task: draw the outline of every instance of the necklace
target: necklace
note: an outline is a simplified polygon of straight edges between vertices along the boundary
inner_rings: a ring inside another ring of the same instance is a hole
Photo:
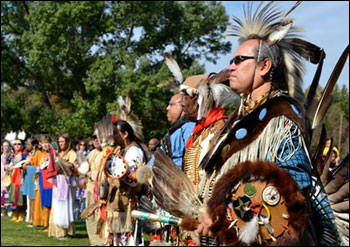
[[[266,92],[265,94],[260,96],[255,100],[251,100],[250,98],[250,94],[248,95],[247,95],[246,99],[244,99],[242,110],[243,115],[246,115],[250,113],[264,103],[265,103],[268,98],[273,97],[274,97],[279,94],[282,93],[288,94],[288,91],[284,91],[280,89],[276,90],[274,90],[270,92]]]

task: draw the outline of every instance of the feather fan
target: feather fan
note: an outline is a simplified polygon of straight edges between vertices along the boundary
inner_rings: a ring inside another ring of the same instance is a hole
[[[321,234],[320,243],[323,245],[336,245],[340,240],[343,245],[349,242],[349,232],[347,227],[349,223],[349,179],[348,175],[349,169],[349,154],[336,169],[332,171],[329,170],[330,158],[331,152],[329,152],[324,162],[318,162],[317,166],[314,170],[322,171],[322,172],[317,179],[312,192],[311,191],[313,207],[317,211],[320,223],[322,226],[323,231]],[[337,229],[337,233],[334,233],[334,225]],[[331,142],[330,151],[333,146]]]
[[[152,168],[154,175],[152,181],[155,200],[159,206],[168,212],[175,216],[180,217],[188,216],[193,217],[197,217],[198,215],[199,209],[195,201],[196,195],[194,186],[188,178],[183,171],[180,170],[166,154],[162,150],[158,148],[154,154],[155,158],[154,164]]]
[[[109,114],[106,115],[106,116],[102,118],[99,122],[95,124],[95,128],[97,137],[99,142],[100,143],[102,148],[106,146],[113,146],[114,144],[113,129],[112,116]]]

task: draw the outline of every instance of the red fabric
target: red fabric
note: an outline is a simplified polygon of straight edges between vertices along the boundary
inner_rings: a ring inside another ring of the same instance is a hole
[[[99,198],[98,197],[98,180],[99,172],[98,172],[96,177],[95,180],[93,191],[93,198],[95,202],[98,202]]]
[[[21,168],[16,168],[15,167],[14,172],[11,178],[11,184],[13,184],[17,186],[21,186]],[[13,155],[13,157],[16,157],[16,155],[21,154],[22,154],[22,161],[23,159],[23,154],[29,154],[25,151],[19,150],[21,151],[16,151]]]
[[[55,151],[51,144],[50,146],[49,153],[50,153],[49,160],[49,164],[47,168],[47,169],[42,170],[42,174],[43,184],[44,189],[48,189],[52,188],[53,185],[55,185],[55,183],[53,179],[57,174],[57,171],[55,161]]]
[[[229,118],[223,114],[225,114],[225,110],[222,108],[217,107],[219,108],[214,108],[209,111],[207,118],[203,119],[195,125],[191,136],[187,141],[186,147],[188,149],[193,145],[194,139],[200,132],[212,124],[221,119]]]
[[[107,221],[106,210],[106,205],[102,205],[100,208],[100,217],[105,223]]]

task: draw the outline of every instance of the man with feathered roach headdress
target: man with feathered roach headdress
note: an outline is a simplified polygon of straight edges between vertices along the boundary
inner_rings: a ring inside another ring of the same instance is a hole
[[[303,58],[318,62],[324,58],[323,50],[297,37],[299,29],[292,25],[293,21],[285,18],[300,2],[296,3],[286,14],[278,11],[274,2],[258,5],[254,13],[251,2],[244,10],[246,22],[234,17],[236,25],[232,26],[232,35],[239,37],[239,46],[230,62],[229,73],[230,88],[241,96],[241,106],[230,117],[214,146],[203,159],[200,165],[211,178],[210,183],[200,185],[199,190],[203,192],[202,197],[210,199],[207,206],[207,212],[201,217],[197,232],[204,235],[218,236],[221,244],[228,245],[291,245],[334,244],[339,243],[329,202],[325,195],[317,197],[323,199],[311,208],[310,203],[310,192],[313,188],[311,174],[311,161],[309,156],[310,130],[306,115],[311,101],[311,96],[305,99],[302,89]],[[321,215],[327,215],[327,223],[322,225],[331,229],[326,237],[314,239],[315,229],[310,228],[311,210],[319,210],[323,207]]]

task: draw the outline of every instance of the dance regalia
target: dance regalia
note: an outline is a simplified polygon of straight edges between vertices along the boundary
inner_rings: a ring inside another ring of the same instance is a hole
[[[26,208],[26,201],[21,191],[20,191],[23,179],[23,175],[22,168],[15,168],[12,175],[11,179],[9,203],[10,205],[5,209],[10,210],[22,210]],[[20,150],[21,151],[17,151],[13,154],[13,158],[18,157],[20,154],[22,158],[17,161],[25,160],[29,152]]]

